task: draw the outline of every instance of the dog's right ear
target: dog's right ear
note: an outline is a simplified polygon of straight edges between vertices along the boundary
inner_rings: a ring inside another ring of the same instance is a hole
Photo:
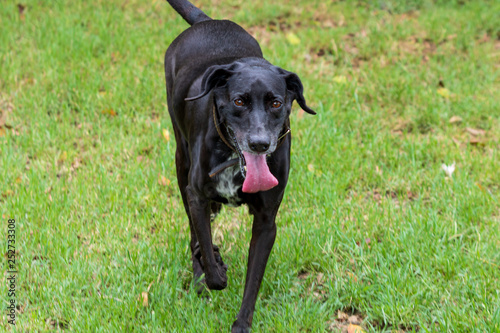
[[[202,80],[201,87],[202,92],[198,95],[193,97],[189,97],[185,98],[185,101],[192,101],[201,98],[209,93],[213,88],[224,86],[227,82],[227,81],[235,72],[231,70],[232,65],[215,65],[208,68],[205,72]]]

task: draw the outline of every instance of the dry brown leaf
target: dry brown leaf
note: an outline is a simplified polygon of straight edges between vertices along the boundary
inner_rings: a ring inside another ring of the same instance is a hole
[[[480,129],[475,129],[467,127],[466,130],[469,133],[474,136],[481,136],[485,134],[485,131]]]
[[[483,145],[485,144],[483,140],[480,139],[475,137],[471,137],[469,140],[469,144],[474,145]]]
[[[106,109],[104,110],[100,113],[104,114],[112,116],[112,117],[117,116],[117,112],[112,109]]]
[[[351,315],[350,317],[349,315],[348,322],[351,324],[356,325],[360,325],[362,321],[362,318],[360,316],[356,315]]]
[[[456,116],[452,116],[449,120],[449,123],[452,124],[459,123],[463,121],[464,120],[460,117],[455,115]]]
[[[337,314],[337,319],[340,321],[347,321],[348,317],[349,318],[348,314],[346,314],[346,313],[339,310]]]
[[[14,194],[13,190],[9,189],[8,189],[2,193],[2,195],[4,198],[10,196],[12,196]]]
[[[162,186],[166,186],[170,185],[170,180],[168,179],[164,176],[160,174],[158,174],[158,184]]]
[[[362,333],[366,332],[362,329],[362,327],[357,325],[349,324],[348,329],[347,327],[347,332],[350,333]]]
[[[142,301],[142,305],[143,307],[147,307],[148,305],[148,292],[143,292],[141,293]]]
[[[357,282],[357,278],[353,273],[349,272],[347,272],[347,274],[350,278],[354,280],[354,282]]]
[[[163,136],[168,143],[170,140],[170,134],[168,130],[169,129],[163,129],[162,132]]]

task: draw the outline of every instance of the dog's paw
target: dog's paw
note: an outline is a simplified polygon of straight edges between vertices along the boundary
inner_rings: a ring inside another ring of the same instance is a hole
[[[212,268],[210,272],[212,274],[206,274],[206,285],[212,290],[221,290],[227,287],[227,279],[226,270],[221,267],[217,265],[216,266]]]
[[[223,261],[219,251],[219,247],[213,244],[213,250],[216,262],[216,264],[208,275],[210,275],[210,278],[207,278],[207,285],[210,289],[215,290],[221,290],[227,287],[227,274],[226,274],[228,267]]]
[[[213,245],[213,251],[215,259],[215,265],[211,267],[205,267],[204,262],[198,242],[196,244],[192,254],[193,268],[193,272],[196,289],[199,294],[202,294],[205,286],[212,290],[221,290],[227,287],[227,276],[226,274],[228,267],[223,261],[217,245]],[[201,278],[204,272],[205,274],[205,278]]]
[[[238,319],[237,321],[234,322],[232,326],[231,333],[249,333],[250,331],[250,329],[248,325],[239,323]]]

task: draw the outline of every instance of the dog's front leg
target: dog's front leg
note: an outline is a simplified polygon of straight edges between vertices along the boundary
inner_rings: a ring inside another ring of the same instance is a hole
[[[258,293],[264,274],[267,262],[275,240],[276,234],[276,227],[275,220],[277,208],[274,213],[264,212],[258,212],[254,213],[254,221],[252,231],[252,237],[250,245],[245,286],[242,304],[236,320],[233,324],[232,329],[232,333],[249,332],[252,322],[253,314]]]
[[[210,216],[211,210],[209,201],[199,196],[196,192],[192,190],[190,186],[187,186],[186,191],[193,227],[198,240],[201,253],[201,257],[203,266],[203,270],[205,274],[205,282],[209,289],[218,290],[224,289],[227,285],[227,276],[226,274],[227,266],[225,266],[220,258],[216,259],[212,242],[212,238],[210,224]]]

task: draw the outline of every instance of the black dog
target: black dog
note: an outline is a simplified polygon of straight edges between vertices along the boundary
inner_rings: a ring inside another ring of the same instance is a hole
[[[291,137],[289,133],[289,119],[292,103],[295,99],[302,109],[311,114],[316,114],[306,104],[303,94],[303,87],[298,75],[274,66],[264,59],[259,45],[256,40],[241,27],[230,21],[213,20],[186,0],[167,0],[171,5],[191,26],[173,41],[165,54],[165,70],[168,106],[177,143],[176,160],[178,183],[190,225],[193,272],[200,293],[205,285],[211,289],[223,289],[227,286],[226,266],[222,260],[217,246],[212,244],[211,221],[220,210],[221,204],[238,205],[247,204],[254,217],[242,306],[232,327],[232,332],[248,332],[251,326],[256,300],[268,258],[275,240],[276,230],[275,218],[283,196],[289,175]]]

